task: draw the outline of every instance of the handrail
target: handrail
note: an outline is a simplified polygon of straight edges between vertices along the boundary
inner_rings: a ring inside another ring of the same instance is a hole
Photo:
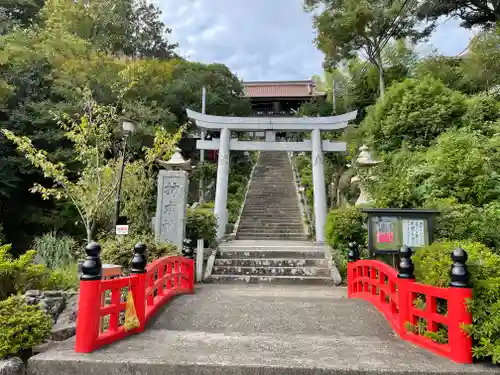
[[[132,262],[133,267],[131,275],[102,281],[99,256],[100,248],[98,244],[90,244],[86,249],[88,256],[82,267],[77,324],[75,352],[80,353],[89,353],[109,344],[122,339],[132,334],[142,332],[148,320],[166,303],[176,295],[194,292],[194,261],[180,256],[167,256],[153,261],[146,266],[145,245],[138,244],[135,248],[136,253]],[[131,292],[138,322],[138,327],[127,330],[124,324],[124,315],[126,308],[126,299],[123,294]],[[100,327],[102,319],[109,316],[109,327]],[[108,304],[95,302],[104,301],[108,293]],[[91,245],[93,249],[89,250]]]
[[[312,233],[315,227],[314,218],[310,211],[309,204],[307,200],[307,197],[302,189],[301,190],[302,185],[300,172],[297,167],[295,161],[295,157],[294,159],[293,153],[289,153],[289,158],[292,168],[293,173],[296,178],[295,184],[298,191],[301,199],[303,203],[304,209],[309,225],[309,233]]]
[[[245,195],[241,205],[239,209],[238,217],[233,227],[233,232],[229,235],[233,238],[236,238],[237,233],[239,226],[243,213],[248,194],[253,177],[254,172],[258,163],[259,159],[253,164],[253,165],[250,173],[245,192]],[[260,152],[258,152],[258,156],[260,159]]]
[[[472,338],[463,331],[462,324],[472,324],[472,316],[466,307],[467,300],[472,298],[472,289],[459,287],[442,288],[418,283],[412,278],[401,278],[397,270],[382,262],[375,260],[356,260],[348,263],[348,298],[359,298],[369,301],[381,312],[393,329],[401,338],[458,363],[468,364],[472,363]],[[433,340],[432,335],[437,333],[442,325],[447,327],[447,342],[440,343]],[[413,328],[424,321],[426,333],[422,334]],[[447,314],[442,314],[438,309],[438,305],[446,305]],[[417,306],[417,301],[424,302],[426,306],[422,309]]]

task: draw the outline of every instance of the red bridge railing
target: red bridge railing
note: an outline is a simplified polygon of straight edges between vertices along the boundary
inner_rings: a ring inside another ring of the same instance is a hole
[[[468,278],[465,263],[467,259],[467,255],[463,249],[455,249],[451,255],[454,262],[451,274],[452,280],[449,288],[435,287],[415,282],[411,257],[411,250],[406,247],[400,251],[401,263],[399,272],[390,266],[380,261],[374,260],[360,260],[356,245],[350,244],[348,271],[348,298],[359,298],[369,301],[382,313],[394,330],[400,337],[432,352],[458,363],[467,364],[472,363],[472,338],[463,331],[462,325],[472,323],[472,315],[467,309],[466,304],[467,300],[472,299],[472,289],[467,287]]]
[[[147,265],[146,254],[146,246],[138,243],[134,248],[134,255],[130,276],[119,277],[115,279],[102,280],[102,265],[99,257],[101,249],[100,244],[92,243],[86,247],[87,258],[82,267],[77,324],[75,351],[79,353],[89,353],[101,347],[124,338],[135,333],[142,332],[148,320],[164,305],[177,294],[194,293],[194,261],[180,256],[169,256],[158,259]],[[133,299],[138,323],[138,328],[127,330],[124,324],[124,316],[126,308],[126,299],[130,291]]]

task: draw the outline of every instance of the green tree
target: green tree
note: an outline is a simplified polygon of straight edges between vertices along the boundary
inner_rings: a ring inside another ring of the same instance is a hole
[[[463,69],[463,57],[449,56],[443,56],[435,52],[429,56],[419,61],[414,68],[412,75],[415,78],[422,79],[427,76],[429,76],[442,81],[448,88],[466,93],[474,93],[479,89],[473,81],[466,79],[465,73]]]
[[[319,15],[314,16],[314,24],[318,34],[316,40],[318,48],[326,54],[326,66],[335,66],[341,61],[355,57],[359,52],[363,53],[369,62],[377,68],[380,96],[383,97],[385,89],[385,83],[382,50],[391,38],[398,39],[409,37],[415,42],[430,34],[433,29],[432,25],[421,30],[417,30],[417,21],[415,14],[417,3],[403,0],[392,1],[386,0],[362,0],[305,0],[306,9],[310,11],[321,7],[322,11]]]
[[[38,14],[44,4],[44,0],[0,0],[0,35],[6,34],[11,31],[16,27],[27,27],[38,21]]]
[[[487,28],[494,27],[500,22],[500,4],[498,1],[484,0],[425,0],[420,5],[418,9],[418,15],[420,19],[435,22],[442,16],[447,16],[456,17],[462,20],[461,26],[466,28],[479,27]]]
[[[112,54],[136,57],[154,57],[167,59],[176,56],[174,51],[178,44],[170,44],[166,37],[172,32],[161,20],[161,11],[154,5],[149,3],[145,0],[96,0],[88,2],[65,0],[47,0],[42,12],[43,23],[47,28],[63,30],[71,34],[88,41],[99,50]]]
[[[78,179],[72,181],[68,176],[65,165],[61,162],[55,162],[51,161],[47,152],[34,147],[32,141],[26,136],[19,136],[6,129],[2,129],[2,133],[11,141],[15,143],[18,149],[34,166],[42,171],[45,178],[53,181],[53,186],[48,188],[36,182],[31,191],[35,193],[40,193],[43,199],[55,198],[56,200],[69,199],[75,207],[86,230],[88,242],[94,240],[99,219],[103,217],[103,209],[115,191],[118,183],[118,176],[117,169],[113,170],[106,160],[106,154],[113,146],[113,131],[118,122],[118,113],[114,107],[100,106],[87,95],[86,100],[86,110],[79,121],[74,121],[67,115],[59,116],[59,123],[65,131],[65,136],[73,143],[76,152],[75,157],[83,167]]]
[[[471,42],[467,53],[464,58],[463,69],[468,80],[475,82],[483,90],[488,94],[493,93],[499,94],[500,92],[496,86],[500,85],[500,33],[483,31],[474,37]]]
[[[397,150],[402,147],[415,148],[428,147],[438,135],[450,128],[461,125],[461,116],[466,112],[465,97],[460,93],[446,88],[442,82],[427,77],[422,80],[409,79],[391,86],[383,100],[371,107],[361,125],[360,131],[363,139],[368,139],[378,151],[389,152]]]

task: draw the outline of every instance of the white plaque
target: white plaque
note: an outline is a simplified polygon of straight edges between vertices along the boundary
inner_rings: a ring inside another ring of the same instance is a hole
[[[127,235],[129,232],[129,226],[127,225],[116,225],[116,234],[119,235]]]
[[[403,220],[403,244],[409,247],[421,247],[425,246],[425,220]]]

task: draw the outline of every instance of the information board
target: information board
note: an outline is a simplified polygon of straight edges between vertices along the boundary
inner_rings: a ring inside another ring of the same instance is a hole
[[[364,208],[360,210],[368,215],[368,247],[370,254],[397,254],[403,245],[412,248],[424,247],[432,242],[433,217],[440,213],[435,210],[413,209],[384,209]]]
[[[426,245],[425,221],[420,219],[403,219],[403,242],[406,246],[411,247],[422,247]]]

